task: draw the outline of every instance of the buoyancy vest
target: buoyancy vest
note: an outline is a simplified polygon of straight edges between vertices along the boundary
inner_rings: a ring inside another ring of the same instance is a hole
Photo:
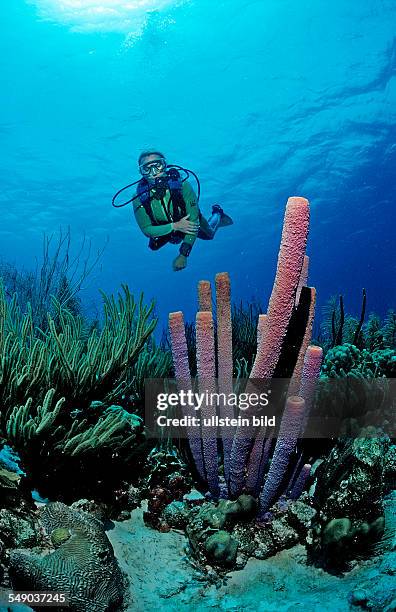
[[[146,178],[142,178],[137,185],[137,194],[139,198],[141,207],[143,206],[153,225],[162,225],[174,221],[178,221],[186,215],[186,205],[183,197],[182,188],[183,183],[181,179],[180,174],[177,170],[172,168],[167,173],[166,177],[162,177],[156,181],[155,185],[151,188]],[[168,221],[157,221],[154,216],[151,205],[152,197],[157,198],[163,202],[164,211],[168,218]],[[171,218],[164,204],[164,197],[168,188],[171,196],[169,201],[173,206],[173,213]],[[153,195],[149,194],[153,191]]]

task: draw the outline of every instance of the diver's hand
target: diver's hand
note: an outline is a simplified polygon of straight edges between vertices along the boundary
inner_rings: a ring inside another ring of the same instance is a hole
[[[187,266],[187,259],[188,258],[183,255],[179,254],[175,259],[173,262],[173,270],[175,271],[179,271],[183,269]]]
[[[181,232],[187,234],[194,234],[198,233],[199,225],[198,221],[194,222],[188,220],[190,215],[187,215],[178,221],[173,223],[173,230]]]

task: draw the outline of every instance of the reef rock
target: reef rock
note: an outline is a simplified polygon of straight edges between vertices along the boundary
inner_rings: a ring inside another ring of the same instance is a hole
[[[385,477],[386,469],[386,457],[389,450],[389,438],[381,437],[346,439],[339,440],[327,458],[318,469],[313,502],[318,512],[312,529],[311,553],[324,566],[347,566],[349,561],[366,550],[382,536],[384,529],[383,500],[386,489]]]
[[[69,607],[64,609],[77,612],[104,612],[121,608],[124,592],[124,579],[113,553],[113,549],[100,522],[87,514],[72,509],[59,501],[45,506],[41,513],[40,521],[56,549],[48,554],[41,554],[16,550],[12,551],[10,557],[10,576],[13,588],[17,590],[39,590],[65,592],[69,593]]]
[[[345,439],[339,441],[319,468],[315,489],[314,504],[321,512],[329,518],[339,518],[346,517],[366,520],[377,517],[382,513],[382,500],[385,488],[384,484],[385,474],[385,458],[389,449],[389,440],[385,437]]]
[[[189,509],[187,503],[182,501],[174,501],[166,506],[162,514],[162,517],[167,524],[172,528],[183,530],[186,526],[188,520],[189,514]]]
[[[392,445],[389,449],[385,457],[385,484],[387,489],[390,490],[396,489],[396,445]]]
[[[222,566],[229,566],[235,564],[239,544],[238,540],[226,530],[227,526],[230,530],[237,520],[244,520],[252,517],[256,510],[257,501],[251,496],[242,494],[236,501],[222,500],[216,504],[209,502],[198,508],[193,508],[186,532],[193,550],[202,563],[206,559],[215,564]]]

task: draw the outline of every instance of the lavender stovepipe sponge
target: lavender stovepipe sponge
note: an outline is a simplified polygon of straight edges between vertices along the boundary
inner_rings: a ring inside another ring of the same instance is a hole
[[[230,419],[234,417],[234,409],[229,400],[230,395],[233,391],[233,358],[232,335],[231,306],[231,295],[230,278],[228,273],[218,273],[215,278],[216,292],[217,336],[218,376],[218,388],[219,394],[224,394],[225,401],[220,400],[220,417]],[[229,466],[233,437],[233,433],[230,427],[221,427],[221,436],[223,448],[224,472],[224,476],[227,483],[229,479]]]
[[[287,398],[285,409],[279,431],[278,437],[267,478],[259,499],[259,520],[266,513],[274,501],[285,474],[290,461],[290,457],[296,446],[301,427],[301,423],[304,416],[305,400],[297,396],[291,396]]]
[[[196,316],[196,343],[197,371],[199,383],[199,393],[205,393],[212,394],[216,393],[215,366],[215,352],[214,329],[212,313],[208,311],[198,312]],[[209,490],[212,495],[217,498],[219,494],[218,458],[217,449],[217,429],[204,421],[206,420],[210,423],[211,419],[216,416],[216,406],[210,401],[203,401],[199,414],[201,420],[202,430],[202,439],[204,463],[207,481]]]
[[[192,388],[191,376],[189,367],[187,343],[186,339],[183,312],[174,312],[169,314],[169,325],[172,355],[177,385],[179,390],[188,390]],[[191,427],[187,427],[187,435],[193,459],[200,477],[205,482],[206,477],[203,460],[201,439],[199,428]],[[183,410],[187,417],[190,413],[186,407]]]
[[[301,434],[303,434],[315,399],[317,385],[318,383],[323,356],[323,350],[320,346],[309,345],[306,350],[302,372],[298,394],[305,400],[305,408],[304,417],[301,428]]]

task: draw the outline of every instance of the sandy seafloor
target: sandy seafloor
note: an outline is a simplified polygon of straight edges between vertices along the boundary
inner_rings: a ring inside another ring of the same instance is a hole
[[[187,539],[183,534],[175,531],[161,533],[146,526],[143,521],[143,507],[135,509],[128,520],[120,522],[115,521],[107,533],[123,571],[128,575],[130,584],[127,609],[131,612],[159,612],[219,610],[229,612],[292,612],[299,609],[308,612],[328,611],[337,612],[368,609],[387,612],[396,611],[396,490],[386,497],[385,505],[387,550],[380,555],[360,562],[349,572],[342,576],[332,575],[319,568],[306,565],[306,550],[301,544],[265,560],[250,559],[243,570],[229,572],[222,583],[210,584],[190,562],[186,554]],[[368,600],[363,607],[352,603],[352,592],[357,596],[366,596]],[[23,606],[11,606],[9,612],[27,612],[30,608]],[[393,601],[389,603],[389,594],[393,589]],[[7,610],[0,605],[0,612]]]
[[[394,588],[394,605],[389,610],[396,610],[396,490],[386,503],[386,530],[391,539],[388,552],[361,563],[342,577],[334,576],[318,568],[306,565],[306,550],[301,544],[265,560],[250,559],[243,570],[230,572],[220,587],[199,581],[199,574],[189,562],[185,552],[186,538],[177,532],[161,533],[146,527],[143,521],[141,508],[135,510],[129,520],[117,523],[107,533],[113,545],[121,567],[129,575],[131,601],[128,608],[131,612],[197,610],[220,610],[230,612],[249,611],[266,612],[304,610],[311,612],[327,610],[343,612],[358,608],[350,602],[352,592],[365,591],[370,600],[379,601]]]

